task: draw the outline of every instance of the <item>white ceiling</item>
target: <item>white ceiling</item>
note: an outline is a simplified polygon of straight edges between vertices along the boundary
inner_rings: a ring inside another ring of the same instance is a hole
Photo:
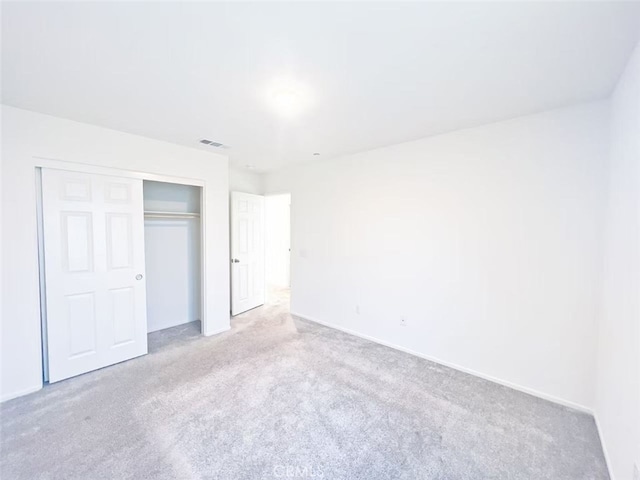
[[[133,3],[6,3],[2,4],[2,95],[6,104],[203,149],[198,142],[202,137],[230,145],[228,153],[234,166],[255,165],[258,171],[272,170],[292,162],[322,159],[607,96],[611,91],[640,34],[640,3],[481,2],[377,3]],[[279,118],[269,103],[273,83],[282,77],[293,79],[309,91],[307,108],[294,118]]]

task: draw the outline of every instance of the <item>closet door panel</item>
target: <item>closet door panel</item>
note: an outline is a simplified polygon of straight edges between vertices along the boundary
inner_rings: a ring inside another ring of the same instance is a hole
[[[111,270],[121,268],[132,268],[133,249],[132,220],[130,214],[116,213],[106,213],[106,229],[107,255],[108,269]]]
[[[96,318],[95,295],[92,291],[88,293],[84,293],[68,295],[66,297],[68,311],[69,329],[68,333],[69,337],[69,358],[96,354]]]
[[[63,251],[60,253],[64,263],[64,267],[68,273],[88,272],[93,271],[93,220],[91,212],[61,212],[61,234],[63,245]]]
[[[110,319],[113,326],[113,338],[112,347],[117,347],[135,341],[135,316],[136,312],[135,303],[135,290],[131,287],[123,287],[109,290],[110,304]]]
[[[45,292],[49,380],[53,382],[123,361],[147,353],[144,265],[144,238],[142,188],[141,180],[49,169],[42,169],[42,202],[44,242]]]

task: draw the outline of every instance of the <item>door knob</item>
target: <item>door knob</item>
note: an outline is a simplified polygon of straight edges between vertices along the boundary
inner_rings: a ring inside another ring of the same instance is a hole
[[[235,263],[239,263],[239,259],[232,259],[232,262]]]
[[[142,274],[137,274],[135,278],[137,279],[135,280],[140,280],[144,277],[143,276]]]

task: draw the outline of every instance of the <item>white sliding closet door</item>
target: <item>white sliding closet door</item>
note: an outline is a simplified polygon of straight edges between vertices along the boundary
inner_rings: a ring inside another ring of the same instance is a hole
[[[232,316],[264,304],[265,298],[265,275],[264,216],[264,196],[236,192],[232,192],[230,217],[231,223],[231,271],[232,289],[231,302]]]
[[[142,180],[48,169],[42,169],[42,190],[48,356],[49,380],[54,382],[142,355],[147,354],[147,340],[145,286],[144,229]]]

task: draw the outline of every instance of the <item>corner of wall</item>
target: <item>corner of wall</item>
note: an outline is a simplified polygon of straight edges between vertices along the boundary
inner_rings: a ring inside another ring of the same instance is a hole
[[[264,175],[260,173],[240,169],[229,165],[229,191],[236,191],[259,195],[264,195]]]
[[[637,44],[610,98],[609,109],[609,155],[607,169],[608,178],[606,208],[604,213],[603,244],[601,275],[601,292],[596,359],[595,400],[594,416],[611,479],[628,480],[634,479],[633,466],[640,467],[640,364],[640,193],[640,141],[637,133],[640,129],[640,44]]]

